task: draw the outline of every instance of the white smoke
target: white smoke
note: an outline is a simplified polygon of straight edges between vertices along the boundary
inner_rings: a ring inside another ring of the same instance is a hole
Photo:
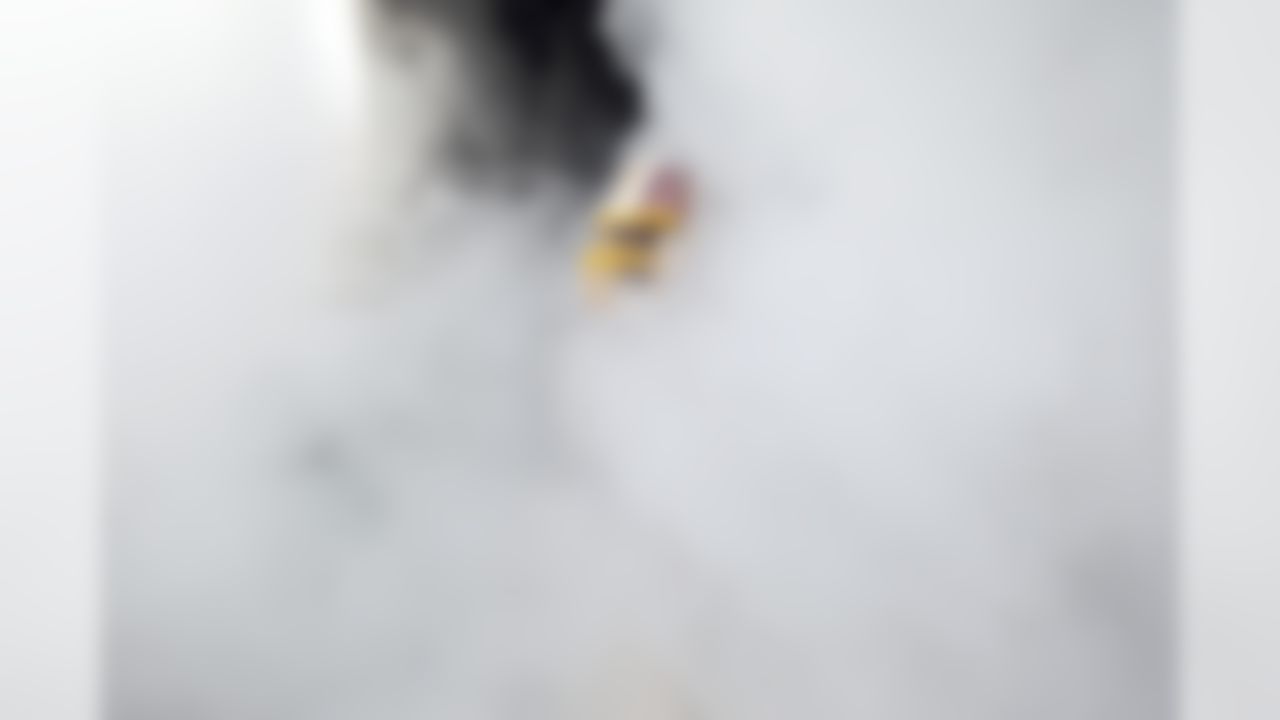
[[[327,159],[346,141],[359,84],[348,76],[335,117],[313,87],[302,3],[227,2],[193,16],[151,3],[156,25],[122,53],[112,101],[113,267],[113,710],[118,719],[359,720],[523,718],[1043,718],[1153,720],[1169,716],[1168,547],[1167,97],[1165,4],[994,0],[893,4],[842,0],[619,0],[615,26],[653,104],[644,134],[687,162],[700,188],[699,212],[667,279],[603,309],[577,299],[571,267],[587,201],[552,183],[518,200],[430,194],[431,202],[364,207],[354,233],[375,232],[403,270],[351,295],[316,293],[316,249],[339,213],[322,213],[343,183]]]

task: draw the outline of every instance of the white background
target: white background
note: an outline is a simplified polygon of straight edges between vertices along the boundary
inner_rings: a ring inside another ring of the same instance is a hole
[[[1280,526],[1275,522],[1280,476],[1280,290],[1280,147],[1280,85],[1275,81],[1280,67],[1280,6],[1265,2],[1200,0],[1184,4],[1182,79],[1181,331],[1182,335],[1182,533],[1184,673],[1184,706],[1188,720],[1247,720],[1277,717],[1280,705]]]
[[[28,720],[93,717],[97,704],[99,540],[100,260],[97,172],[95,165],[97,42],[111,9],[80,0],[8,1],[0,3],[0,308],[0,682],[0,717]],[[1249,0],[1200,0],[1183,4],[1182,62],[1180,275],[1183,535],[1184,707],[1189,720],[1247,720],[1280,714],[1280,534],[1274,513],[1280,465],[1280,324],[1275,319],[1280,282],[1280,138],[1280,89],[1275,81],[1280,67],[1280,6]]]
[[[0,426],[0,666],[0,717],[36,720],[90,717],[95,704],[99,565],[97,511],[99,451],[98,225],[94,157],[92,23],[86,23],[89,2],[61,0],[50,2],[0,2],[0,220]]]

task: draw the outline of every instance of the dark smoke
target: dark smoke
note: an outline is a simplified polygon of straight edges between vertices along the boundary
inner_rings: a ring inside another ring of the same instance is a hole
[[[636,83],[612,54],[601,31],[602,0],[380,0],[397,21],[427,20],[443,28],[460,47],[467,85],[476,96],[450,130],[450,156],[459,171],[474,179],[503,181],[524,178],[549,171],[562,174],[578,182],[596,183],[610,166],[621,138],[640,120],[642,105]]]

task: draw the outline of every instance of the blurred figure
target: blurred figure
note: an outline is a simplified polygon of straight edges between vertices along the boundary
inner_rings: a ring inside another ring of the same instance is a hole
[[[589,295],[598,301],[605,299],[616,283],[652,280],[659,273],[669,244],[686,223],[692,200],[691,180],[674,162],[662,158],[655,149],[642,147],[627,158],[597,214],[593,234],[582,256],[582,270]]]

